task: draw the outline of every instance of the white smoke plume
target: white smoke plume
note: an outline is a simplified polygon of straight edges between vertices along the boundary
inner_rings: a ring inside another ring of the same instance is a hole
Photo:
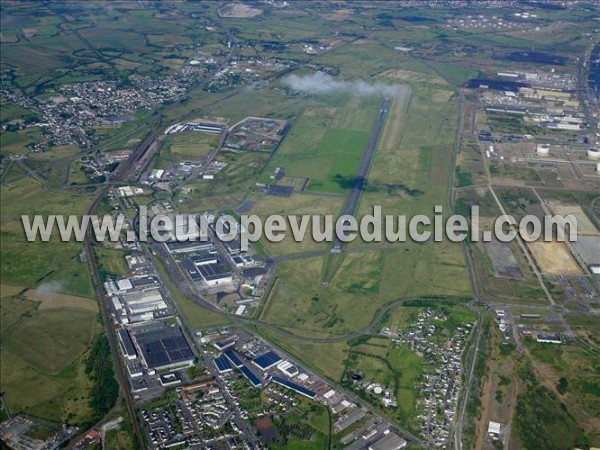
[[[63,283],[56,281],[48,281],[50,282],[45,282],[41,284],[35,289],[36,297],[41,298],[47,298],[52,296],[60,291],[63,287]]]
[[[362,80],[354,80],[344,81],[336,80],[328,74],[321,72],[316,72],[309,75],[297,75],[293,74],[286,77],[282,80],[286,86],[296,91],[313,94],[344,93],[351,95],[367,96],[376,95],[380,95],[388,97],[392,97],[398,94],[401,90],[401,86],[388,84],[380,82],[368,83]]]

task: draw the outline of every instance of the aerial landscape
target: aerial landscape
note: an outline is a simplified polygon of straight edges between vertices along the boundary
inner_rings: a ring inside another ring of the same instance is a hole
[[[597,1],[301,0],[207,1],[5,1],[0,6],[0,443],[2,449],[434,449],[600,449],[600,5]]]

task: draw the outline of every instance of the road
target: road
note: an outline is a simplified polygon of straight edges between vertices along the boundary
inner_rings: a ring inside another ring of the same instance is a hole
[[[105,330],[106,336],[108,340],[116,373],[131,422],[133,432],[139,448],[144,448],[144,440],[137,419],[133,400],[126,373],[126,369],[120,357],[116,335],[111,315],[108,309],[108,304],[104,293],[103,284],[93,252],[93,233],[86,233],[83,245],[84,255],[89,267]],[[132,169],[138,167],[141,162],[149,160],[153,152],[157,150],[158,145],[154,145],[158,136],[158,132],[153,132],[137,147],[128,160],[120,165],[115,174],[114,182],[125,181],[128,177]],[[93,214],[100,202],[105,196],[112,185],[107,185],[102,189],[100,189],[87,209],[86,214]]]
[[[473,330],[475,334],[475,340],[471,347],[470,354],[468,359],[469,363],[466,373],[465,383],[463,387],[459,401],[459,409],[456,420],[453,426],[453,432],[449,436],[447,447],[450,447],[453,433],[454,437],[454,448],[457,450],[462,450],[462,431],[466,406],[471,385],[474,368],[480,340],[481,330],[481,312],[479,309],[477,321]],[[456,162],[460,149],[462,134],[463,115],[465,100],[463,93],[459,91],[459,103],[454,144],[451,162],[450,166],[451,170],[447,199],[447,203],[451,214],[455,214],[455,170]],[[474,305],[482,304],[477,284],[476,276],[467,242],[463,240],[462,245],[464,261],[468,271],[471,290],[474,297]]]
[[[377,118],[375,122],[366,148],[363,154],[356,176],[353,181],[353,186],[351,191],[346,200],[343,212],[343,215],[349,215],[354,216],[362,191],[364,187],[369,169],[376,150],[377,145],[388,111],[391,100],[390,98],[384,98],[381,105]],[[331,253],[338,253],[343,251],[344,243],[336,236],[333,241],[331,249]]]

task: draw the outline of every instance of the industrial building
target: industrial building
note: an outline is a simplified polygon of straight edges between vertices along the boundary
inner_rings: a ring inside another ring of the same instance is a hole
[[[258,388],[262,386],[262,383],[259,377],[256,376],[247,366],[243,365],[239,368],[242,373],[247,379],[251,384],[253,387]]]
[[[224,354],[232,365],[237,368],[239,368],[243,367],[243,364],[237,355],[234,350],[227,350]]]
[[[195,252],[207,251],[213,248],[212,242],[208,241],[201,240],[189,241],[168,241],[164,244],[168,251],[172,254],[192,253]]]
[[[152,369],[159,370],[189,366],[193,364],[195,357],[188,343],[179,327],[168,327],[156,322],[153,327],[140,327],[139,331],[134,331],[134,335],[138,345],[142,353],[143,358],[147,366]]]
[[[214,362],[215,366],[220,374],[222,374],[230,372],[233,370],[229,362],[225,356],[221,355],[220,357],[214,359]]]
[[[196,266],[198,272],[203,280],[209,287],[213,287],[217,286],[221,284],[230,283],[233,281],[233,274],[226,265],[218,262],[214,263],[204,264]]]
[[[405,440],[397,434],[393,432],[389,432],[383,437],[372,444],[367,448],[370,450],[399,450],[407,447],[407,441]]]
[[[216,349],[220,351],[224,351],[229,348],[236,344],[237,338],[237,336],[233,336],[229,338],[224,340],[213,343],[213,345]]]
[[[489,421],[488,428],[488,433],[492,438],[497,439],[499,438],[501,430],[501,424],[497,422],[491,421]]]
[[[266,353],[253,359],[252,363],[263,371],[265,371],[273,367],[281,362],[282,358],[273,351],[270,351]]]
[[[556,334],[539,332],[536,336],[536,341],[539,343],[543,343],[562,344],[563,340],[560,335]]]
[[[131,337],[129,333],[126,329],[121,329],[118,331],[119,343],[120,341],[122,351],[125,358],[131,360],[135,359],[137,356],[137,352],[133,343]]]
[[[294,365],[290,362],[286,360],[282,362],[277,365],[277,369],[289,377],[292,378],[298,375],[299,371],[298,367]]]
[[[208,236],[206,232],[200,225],[199,216],[195,214],[177,214],[169,217],[170,220],[153,220],[151,223],[151,231],[153,236],[161,236],[164,240],[160,240],[164,242],[170,241],[173,242],[186,242],[195,241],[208,242]]]
[[[277,384],[278,384],[294,391],[298,393],[311,399],[315,399],[317,395],[316,393],[305,388],[304,387],[290,381],[281,377],[275,376],[271,380]]]

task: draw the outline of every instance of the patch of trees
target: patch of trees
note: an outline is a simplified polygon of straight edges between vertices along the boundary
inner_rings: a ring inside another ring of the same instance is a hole
[[[108,413],[116,403],[119,395],[119,386],[117,381],[114,376],[112,359],[108,340],[104,334],[96,336],[89,355],[85,362],[86,369],[86,373],[92,382],[89,404],[93,411],[95,418],[99,419]]]

